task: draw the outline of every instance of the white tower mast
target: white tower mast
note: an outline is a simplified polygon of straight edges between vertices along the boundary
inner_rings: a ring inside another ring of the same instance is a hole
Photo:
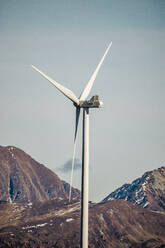
[[[83,132],[82,151],[82,178],[81,195],[82,193],[81,202],[81,246],[79,246],[83,248],[88,247],[88,202],[89,182],[89,108],[84,108],[83,111]]]

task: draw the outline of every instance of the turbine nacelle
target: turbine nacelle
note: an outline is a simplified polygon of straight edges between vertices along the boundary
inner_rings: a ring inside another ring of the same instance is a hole
[[[103,106],[103,102],[99,100],[99,96],[97,95],[93,96],[90,100],[81,101],[80,99],[78,107],[83,108],[99,108]]]

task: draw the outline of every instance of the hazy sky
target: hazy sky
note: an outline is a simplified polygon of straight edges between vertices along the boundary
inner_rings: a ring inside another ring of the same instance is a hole
[[[72,90],[78,97],[91,76],[110,41],[114,42],[96,80],[90,96],[98,93],[105,106],[101,109],[90,109],[90,199],[96,201],[101,200],[108,194],[124,183],[128,183],[140,176],[146,171],[165,165],[165,17],[165,0],[89,0],[59,0],[27,0],[0,0],[0,114],[1,118],[0,125],[0,146],[13,145],[22,149],[38,161],[53,170],[63,179],[69,182],[70,172],[66,167],[72,156],[74,129],[75,110],[71,102],[62,95],[47,81],[36,72],[31,69],[30,65],[33,64],[63,85]],[[81,126],[80,124],[76,161],[78,165],[81,160]],[[76,169],[74,179],[74,185],[79,188],[81,180],[80,176],[81,170]]]

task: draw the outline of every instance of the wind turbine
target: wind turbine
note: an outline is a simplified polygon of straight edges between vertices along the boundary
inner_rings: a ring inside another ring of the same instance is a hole
[[[112,42],[111,42],[105,52],[96,69],[92,75],[86,86],[82,92],[79,98],[77,98],[75,94],[70,90],[60,84],[45,74],[34,66],[32,64],[32,68],[38,72],[51,83],[62,93],[73,102],[73,103],[76,108],[76,121],[75,126],[74,145],[72,165],[72,171],[73,173],[73,169],[75,154],[75,150],[77,133],[80,113],[80,109],[83,108],[83,129],[82,152],[82,173],[81,196],[81,243],[80,247],[83,248],[88,248],[88,197],[89,167],[89,108],[100,108],[103,104],[99,99],[99,97],[95,95],[90,100],[86,100],[90,92],[97,75],[108,52],[112,44]],[[71,197],[71,191],[70,189],[69,198]],[[71,177],[71,182],[72,180],[72,175]]]

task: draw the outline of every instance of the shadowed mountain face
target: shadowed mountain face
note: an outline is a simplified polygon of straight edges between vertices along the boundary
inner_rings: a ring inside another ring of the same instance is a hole
[[[143,207],[143,208],[147,208],[152,210],[163,211],[165,210],[165,167],[164,167],[159,168],[159,169],[148,172],[145,173],[142,177],[135,180],[130,184],[125,184],[107,196],[103,201],[104,202],[111,200],[115,200],[122,199],[126,201],[128,201],[136,205],[139,205]]]
[[[65,182],[60,180],[58,176],[50,170],[37,162],[24,152],[18,148],[10,146],[6,147],[0,146],[0,201],[15,202],[25,202],[44,201],[57,198],[62,200],[63,199],[68,199],[69,185]],[[79,199],[80,195],[80,191],[76,189],[72,189],[72,197],[78,199]]]

